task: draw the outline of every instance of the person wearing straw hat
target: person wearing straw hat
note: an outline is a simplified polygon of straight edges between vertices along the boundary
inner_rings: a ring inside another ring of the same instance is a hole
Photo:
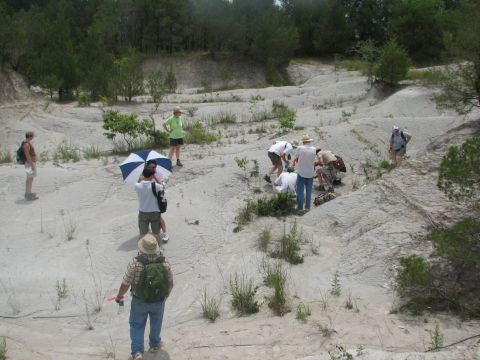
[[[161,253],[160,249],[155,237],[151,234],[147,234],[138,241],[138,255],[130,261],[115,299],[118,302],[123,301],[125,295],[130,287],[132,296],[130,315],[129,320],[130,328],[131,350],[131,360],[142,360],[144,352],[144,335],[147,319],[150,318],[149,348],[149,352],[154,353],[159,351],[162,345],[161,338],[161,331],[166,297],[168,297],[173,287],[173,276],[170,266]],[[148,264],[156,264],[160,262],[168,275],[168,284],[166,288],[166,296],[162,301],[149,302],[141,300],[137,295],[142,279],[142,273]]]
[[[164,129],[169,133],[169,152],[168,156],[171,161],[175,152],[177,161],[176,162],[176,166],[184,166],[180,160],[180,151],[181,147],[184,143],[183,136],[184,138],[183,127],[182,111],[179,107],[175,107],[173,111],[173,115],[167,118],[163,125]]]
[[[312,140],[308,134],[304,134],[301,139],[302,145],[298,146],[296,155],[297,163],[296,167],[297,177],[296,189],[297,211],[302,214],[310,210],[313,181],[315,177],[315,172],[314,168],[316,160],[316,151],[315,147],[311,145]]]

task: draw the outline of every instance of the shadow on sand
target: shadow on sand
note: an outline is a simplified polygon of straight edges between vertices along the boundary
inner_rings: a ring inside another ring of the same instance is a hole
[[[128,252],[133,251],[138,249],[137,242],[138,244],[138,235],[136,235],[130,238],[126,241],[119,245],[120,246],[116,249],[119,251],[123,251]]]

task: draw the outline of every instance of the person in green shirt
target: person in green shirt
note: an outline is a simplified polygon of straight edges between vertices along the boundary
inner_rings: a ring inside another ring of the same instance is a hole
[[[183,137],[183,120],[181,116],[182,112],[179,107],[175,107],[172,115],[164,122],[163,126],[166,131],[169,132],[169,159],[172,160],[174,151],[177,159],[176,166],[183,166],[180,160],[180,147],[184,144]]]

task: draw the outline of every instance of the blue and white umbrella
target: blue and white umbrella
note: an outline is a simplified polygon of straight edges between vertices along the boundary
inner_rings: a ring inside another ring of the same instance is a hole
[[[157,164],[156,172],[162,175],[166,180],[171,174],[172,167],[171,160],[167,157],[153,150],[144,150],[138,152],[132,153],[126,158],[120,166],[121,171],[124,182],[128,183],[133,184],[137,183],[139,178],[142,173],[147,161],[150,160],[155,160]]]

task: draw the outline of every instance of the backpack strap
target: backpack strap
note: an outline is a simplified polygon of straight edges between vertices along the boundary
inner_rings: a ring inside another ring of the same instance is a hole
[[[406,138],[402,130],[400,133],[400,134],[402,138],[405,142],[407,142]]]
[[[154,182],[151,182],[151,186],[152,192],[156,199],[157,198],[158,200],[158,194],[156,190],[156,186]]]

